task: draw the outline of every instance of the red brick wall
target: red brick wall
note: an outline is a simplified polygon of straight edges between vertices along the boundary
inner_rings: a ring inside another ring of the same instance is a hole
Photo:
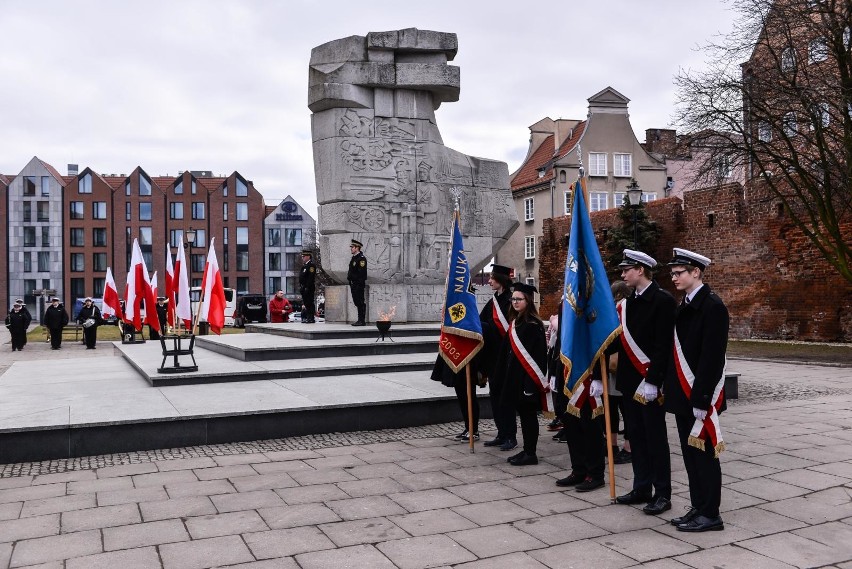
[[[852,341],[852,285],[837,274],[786,216],[779,215],[776,201],[757,185],[750,188],[747,199],[738,184],[688,192],[683,199],[671,198],[648,203],[648,216],[659,223],[662,231],[657,251],[648,252],[664,264],[672,256],[671,247],[680,246],[703,254],[714,260],[704,279],[725,301],[731,314],[731,338],[793,339],[811,341]],[[569,218],[545,219],[541,244],[540,288],[543,292],[540,312],[545,317],[555,312],[564,278],[564,265],[567,254],[564,237],[569,231]],[[616,209],[590,214],[600,247],[604,231],[618,223]],[[675,293],[664,268],[657,274],[658,282],[669,291]],[[852,224],[844,232],[852,238]],[[710,213],[714,216],[712,228],[709,219]]]

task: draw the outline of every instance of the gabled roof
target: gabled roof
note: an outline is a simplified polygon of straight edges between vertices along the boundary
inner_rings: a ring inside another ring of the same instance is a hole
[[[66,186],[66,180],[53,166],[37,157],[35,157],[42,165],[62,186]]]
[[[573,152],[583,135],[587,122],[582,120],[572,131],[571,136],[565,139],[554,152],[553,148],[555,135],[548,136],[520,167],[517,174],[512,181],[511,187],[513,191],[524,189],[548,182],[556,176],[553,167],[555,161]],[[539,172],[544,168],[544,175],[540,177]]]
[[[8,186],[13,178],[6,175],[0,174],[0,183],[5,184],[3,185]]]

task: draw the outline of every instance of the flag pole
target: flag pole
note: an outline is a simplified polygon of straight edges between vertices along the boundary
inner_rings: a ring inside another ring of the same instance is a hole
[[[474,440],[474,428],[473,407],[472,398],[474,394],[471,383],[470,363],[465,366],[465,372],[467,387],[467,398],[468,420],[469,445],[470,453],[475,453]]]
[[[599,359],[603,390],[603,398],[604,416],[606,439],[607,448],[608,468],[610,483],[610,495],[611,503],[615,503],[616,498],[614,463],[613,447],[611,443],[612,439],[612,432],[610,420],[610,413],[608,395],[608,370],[605,362],[606,356],[602,354]]]

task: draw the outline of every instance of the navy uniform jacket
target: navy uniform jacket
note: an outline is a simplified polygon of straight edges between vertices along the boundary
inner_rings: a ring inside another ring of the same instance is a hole
[[[710,408],[713,392],[724,370],[729,327],[729,315],[723,301],[704,284],[689,304],[682,303],[677,309],[676,320],[676,328],[685,358],[695,377],[691,398],[687,399],[677,377],[673,357],[668,367],[665,386],[665,406],[667,411],[677,414],[692,415],[692,408],[706,410]],[[723,400],[722,411],[726,407]]]
[[[69,320],[68,316],[61,304],[55,308],[51,305],[47,307],[43,319],[44,326],[50,329],[56,329],[61,328],[68,324]]]
[[[492,296],[480,313],[480,319],[483,333],[484,345],[476,357],[478,368],[489,377],[492,377],[504,337],[498,330],[499,324],[493,320],[493,306],[496,298]],[[508,322],[508,317],[511,301],[511,290],[505,289],[502,293],[496,296],[498,307]]]
[[[367,262],[365,257],[360,250],[357,254],[353,255],[350,261],[347,278],[350,284],[361,285],[365,285],[367,278]]]
[[[663,387],[668,365],[672,352],[676,302],[671,294],[661,289],[657,283],[652,281],[646,290],[639,296],[633,295],[627,299],[627,320],[626,325],[635,341],[650,361],[646,382],[654,385],[659,388]],[[618,348],[618,365],[616,375],[616,387],[625,397],[632,398],[643,378],[626,355],[621,336],[614,341]]]
[[[315,288],[316,267],[312,260],[309,260],[302,266],[299,279],[300,288],[300,292],[303,296],[307,292],[313,292]]]

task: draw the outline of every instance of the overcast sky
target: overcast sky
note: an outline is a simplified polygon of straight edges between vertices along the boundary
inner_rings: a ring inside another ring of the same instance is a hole
[[[3,47],[0,58],[0,173],[16,175],[35,154],[64,173],[69,162],[107,174],[127,174],[139,164],[151,175],[174,175],[183,170],[211,170],[216,175],[240,171],[273,205],[289,194],[315,215],[316,206],[307,91],[308,64],[311,48],[336,38],[411,27],[458,34],[459,50],[453,65],[461,67],[461,99],[443,105],[436,115],[446,145],[468,154],[502,160],[514,171],[527,152],[530,125],[542,118],[585,118],[588,97],[610,85],[630,99],[631,124],[641,142],[646,128],[670,126],[675,95],[672,79],[680,68],[700,68],[705,57],[695,48],[730,29],[735,15],[725,0],[506,0],[352,1],[260,0],[147,0],[140,2],[105,0],[0,0]]]

